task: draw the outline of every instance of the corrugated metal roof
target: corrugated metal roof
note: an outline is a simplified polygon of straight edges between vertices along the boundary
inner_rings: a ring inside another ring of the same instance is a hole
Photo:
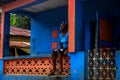
[[[14,27],[10,27],[10,35],[21,36],[30,37],[30,30],[20,28]],[[10,47],[30,47],[30,43],[29,42],[25,42],[21,41],[22,42],[18,41],[10,41]],[[0,26],[1,28],[1,24]]]
[[[27,8],[24,8],[23,10],[35,13],[44,11],[56,8],[64,6],[67,6],[68,2],[68,0],[47,0],[47,1],[34,5]]]
[[[16,27],[10,27],[10,35],[16,35],[21,36],[30,37],[30,30],[20,28]]]
[[[25,37],[30,37],[30,30],[24,29],[23,28],[13,27],[12,26],[10,27],[10,35],[16,35],[17,36],[18,35],[18,36],[25,36]],[[0,24],[0,27],[1,27],[1,24]],[[2,33],[0,32],[0,34]],[[1,28],[0,29],[1,29]],[[1,31],[1,30],[0,30]]]
[[[30,37],[30,30],[20,28],[16,27],[10,27],[10,35],[21,36]],[[30,47],[30,42],[18,41],[10,41],[10,47]]]
[[[30,43],[28,42],[24,42],[20,41],[22,42],[14,41],[10,41],[10,47],[30,47]]]

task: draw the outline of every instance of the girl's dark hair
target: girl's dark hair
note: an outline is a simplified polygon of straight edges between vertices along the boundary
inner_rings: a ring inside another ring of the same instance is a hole
[[[68,23],[64,23],[65,27],[64,26],[64,30],[68,31]]]

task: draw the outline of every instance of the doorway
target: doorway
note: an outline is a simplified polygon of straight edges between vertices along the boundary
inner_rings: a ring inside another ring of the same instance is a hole
[[[96,20],[100,22],[97,22],[93,21],[89,24],[91,24],[90,26],[91,30],[90,28],[91,34],[91,42],[90,49],[88,53],[88,80],[115,80],[116,72],[116,63],[115,58],[116,60],[115,53],[115,49],[111,47],[110,42],[112,42],[112,33],[111,29],[112,30],[110,26],[111,26],[111,23],[106,19],[100,18],[102,17],[98,17],[96,18],[100,20]],[[96,44],[95,39],[96,41],[97,39],[98,45],[98,50],[94,47],[96,47],[95,44]],[[96,36],[98,36],[98,38],[96,39]],[[97,35],[94,35],[95,32]],[[97,31],[99,32],[96,33],[96,31]],[[98,25],[95,24],[99,24],[100,25]],[[96,26],[95,26],[93,25],[97,25]],[[107,32],[106,34],[104,33]]]

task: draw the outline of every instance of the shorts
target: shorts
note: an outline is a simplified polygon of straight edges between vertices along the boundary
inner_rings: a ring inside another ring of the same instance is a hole
[[[52,51],[57,55],[57,52],[60,51],[62,56],[63,54],[64,56],[64,52],[69,48],[64,48],[60,49],[56,49]]]

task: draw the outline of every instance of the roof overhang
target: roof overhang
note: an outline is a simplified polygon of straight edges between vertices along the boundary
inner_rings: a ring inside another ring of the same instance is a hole
[[[1,5],[6,4],[14,1],[16,0],[0,0],[0,6],[3,6]]]
[[[17,13],[18,11],[18,14],[21,10],[22,11],[33,13],[37,13],[40,12],[45,11],[56,8],[66,6],[68,5],[68,0],[35,0],[34,2],[27,4],[23,6],[17,7],[16,9],[16,7],[13,9],[9,10],[10,12]],[[1,6],[8,3],[8,5],[11,1],[11,3],[17,0],[1,0],[3,1],[0,0],[0,6]]]
[[[40,12],[52,9],[64,6],[67,6],[68,4],[68,0],[47,0],[41,3],[39,3],[35,5],[33,5],[29,7],[23,9],[24,11],[28,11],[34,13]]]

